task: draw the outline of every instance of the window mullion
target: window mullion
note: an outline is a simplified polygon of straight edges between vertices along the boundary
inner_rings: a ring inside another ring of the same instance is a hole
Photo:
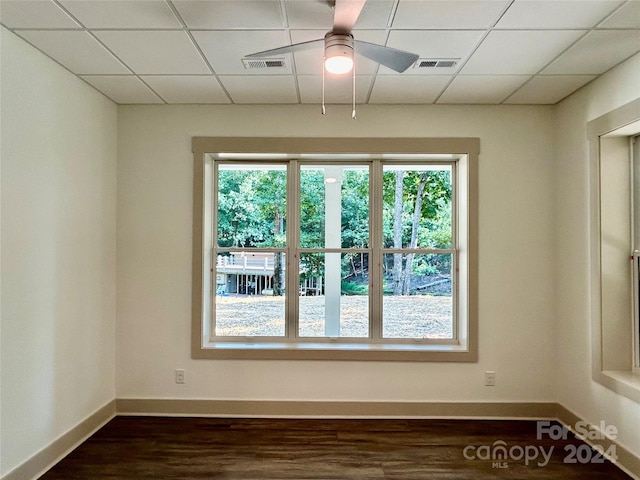
[[[299,184],[300,174],[298,161],[294,159],[289,162],[287,173],[287,204],[286,208],[287,214],[287,232],[286,237],[287,247],[286,251],[287,259],[286,285],[285,289],[286,297],[286,315],[285,334],[287,338],[292,339],[298,338],[299,334],[299,310],[298,306],[299,302],[298,292],[299,278],[299,247],[300,243],[299,234],[300,229],[299,225],[300,205],[300,186]]]
[[[383,221],[382,214],[383,210],[382,197],[383,181],[382,168],[382,162],[378,160],[372,162],[370,177],[369,200],[369,248],[369,326],[370,338],[375,341],[382,339],[382,300],[383,290],[382,267],[382,225]]]

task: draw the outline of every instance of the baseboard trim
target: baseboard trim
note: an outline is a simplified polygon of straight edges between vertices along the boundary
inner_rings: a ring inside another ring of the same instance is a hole
[[[1,480],[32,480],[40,476],[67,455],[74,449],[109,421],[116,415],[116,401],[112,400],[65,433],[20,465],[3,476]]]
[[[614,444],[617,457],[616,465],[628,474],[638,480],[640,480],[640,458],[627,449],[618,442],[608,438],[603,438],[596,441],[584,440],[590,445],[596,444],[603,447],[605,451]],[[559,421],[568,427],[574,428],[578,422],[584,422],[584,420],[576,414],[559,403],[557,407],[558,412],[557,417]],[[590,429],[599,431],[599,427],[588,423]]]
[[[557,418],[557,404],[552,402],[506,402],[492,403],[470,402],[386,402],[342,401],[261,401],[239,400],[194,400],[172,399],[130,399],[117,399],[116,409],[119,415],[217,416],[222,417],[296,417],[319,418],[325,417],[338,418],[476,418]]]

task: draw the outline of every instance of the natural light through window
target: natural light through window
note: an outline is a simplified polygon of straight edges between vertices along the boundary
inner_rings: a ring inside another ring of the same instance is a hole
[[[635,401],[640,402],[640,309],[639,267],[640,255],[640,154],[637,137],[640,133],[640,98],[598,117],[587,124],[589,142],[590,210],[590,276],[592,284],[591,311],[592,326],[591,331],[592,343],[591,354],[593,379],[600,384]]]
[[[454,164],[449,162],[421,162],[407,164],[380,160],[352,163],[308,163],[303,161],[272,163],[266,159],[260,162],[249,160],[221,160],[215,163],[212,191],[215,196],[215,283],[212,337],[266,338],[335,339],[399,340],[454,339],[456,335],[454,306],[456,250],[453,225],[455,192],[453,182]],[[289,227],[287,205],[293,206],[297,227],[293,232]],[[382,212],[371,212],[373,192],[377,192]],[[372,282],[383,287],[373,299]],[[293,303],[285,300],[297,295],[297,308],[292,312]],[[371,225],[379,238],[371,243]],[[381,169],[381,177],[370,173]],[[371,188],[374,176],[379,183]],[[373,251],[373,244],[383,246]]]
[[[226,150],[225,154],[203,154],[202,207],[194,218],[201,218],[202,246],[202,293],[198,350],[301,351],[318,359],[323,351],[388,352],[470,352],[475,326],[470,320],[471,281],[475,279],[471,229],[469,154],[453,154],[323,154],[309,153],[287,154],[262,152],[255,154]]]

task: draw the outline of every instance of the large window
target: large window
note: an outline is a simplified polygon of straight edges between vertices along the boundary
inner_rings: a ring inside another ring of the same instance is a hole
[[[640,98],[587,123],[590,145],[590,169],[591,263],[592,375],[595,381],[640,403],[640,324],[638,316],[640,305],[638,282],[638,252],[640,244],[640,156],[637,137],[640,132]]]
[[[194,229],[194,356],[222,358],[300,358],[444,360],[476,360],[475,323],[475,220],[470,200],[475,191],[475,159],[478,141],[466,140],[472,147],[439,152],[367,152],[367,142],[352,141],[364,150],[348,154],[299,148],[257,151],[234,139],[194,139],[196,174]]]

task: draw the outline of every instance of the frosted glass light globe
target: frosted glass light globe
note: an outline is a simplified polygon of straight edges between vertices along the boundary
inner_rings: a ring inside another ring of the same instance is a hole
[[[334,55],[336,56],[326,57],[324,64],[326,69],[329,73],[338,74],[343,74],[347,73],[351,71],[353,67],[353,60],[350,56],[344,55]]]

